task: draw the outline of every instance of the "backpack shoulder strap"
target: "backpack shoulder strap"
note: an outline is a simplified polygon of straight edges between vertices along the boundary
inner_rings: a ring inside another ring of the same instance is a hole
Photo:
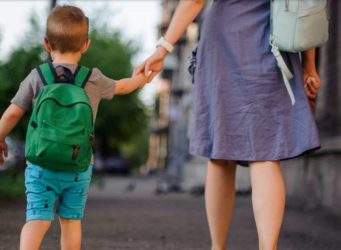
[[[82,66],[78,66],[78,67],[75,72],[74,76],[75,76],[74,84],[79,87],[84,88],[90,77],[92,72],[92,70],[86,67]]]
[[[47,63],[42,64],[36,67],[36,69],[44,85],[49,85],[54,83],[56,78],[55,76],[55,72],[53,67],[51,63],[47,62]]]

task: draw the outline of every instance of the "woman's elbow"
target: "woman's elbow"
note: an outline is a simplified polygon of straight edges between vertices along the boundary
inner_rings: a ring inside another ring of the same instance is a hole
[[[207,0],[192,0],[195,2],[200,5],[205,5],[206,1]]]
[[[189,0],[191,1],[187,0],[182,0],[182,2],[186,2],[191,4],[194,5],[204,6],[206,2],[206,0]]]

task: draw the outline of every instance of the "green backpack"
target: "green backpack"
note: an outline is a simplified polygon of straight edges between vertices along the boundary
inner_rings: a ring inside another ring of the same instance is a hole
[[[71,74],[72,81],[62,80],[57,77],[56,71],[51,63],[45,63],[36,68],[45,86],[40,91],[29,122],[26,138],[25,155],[27,160],[32,163],[54,171],[79,172],[86,171],[91,161],[93,149],[94,135],[93,114],[89,99],[84,88],[91,74],[91,70],[85,67],[79,66],[74,74]]]

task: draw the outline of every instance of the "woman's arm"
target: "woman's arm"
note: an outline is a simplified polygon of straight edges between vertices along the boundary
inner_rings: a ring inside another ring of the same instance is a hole
[[[316,69],[316,49],[314,48],[310,49],[309,49],[303,53],[303,67],[305,68],[309,68],[317,70]]]
[[[200,12],[205,5],[206,0],[181,0],[173,16],[167,31],[164,36],[166,41],[174,45],[180,38],[187,28],[193,21]],[[148,75],[148,83],[161,71],[163,67],[164,59],[168,53],[163,47],[158,47],[154,54],[150,57],[143,63],[136,68],[133,75],[140,73],[145,73],[145,75]]]
[[[205,5],[206,0],[181,0],[173,16],[167,31],[166,32],[164,36],[166,41],[174,45],[180,38],[187,28],[193,21],[198,15],[202,9]]]
[[[127,78],[119,80],[116,81],[116,85],[114,95],[121,95],[128,94],[135,90],[144,86],[147,80],[143,73],[138,75],[131,78]]]

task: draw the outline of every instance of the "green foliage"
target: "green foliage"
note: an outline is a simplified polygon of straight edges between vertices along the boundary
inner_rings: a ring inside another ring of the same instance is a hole
[[[6,62],[0,63],[0,109],[1,115],[10,103],[10,101],[14,96],[18,88],[21,81],[30,73],[33,68],[41,62],[41,56],[43,52],[41,45],[37,45],[30,48],[18,48],[13,51],[10,55]],[[20,138],[24,138],[26,129],[25,127],[27,123],[28,117],[28,113],[24,118],[23,122],[19,123],[17,127],[14,131],[14,135]]]
[[[123,96],[115,96],[112,101],[103,101],[100,106],[97,118],[96,127],[96,135],[100,142],[98,150],[105,155],[109,155],[118,152],[133,160],[135,166],[141,165],[147,156],[147,117],[144,105],[138,97],[138,90],[133,93]],[[99,28],[93,27],[90,36],[92,44],[89,50],[83,57],[80,64],[90,67],[97,67],[106,75],[114,79],[120,79],[131,75],[132,68],[131,61],[136,49],[131,42],[123,42],[119,32],[109,32],[106,27]],[[6,61],[0,63],[0,112],[2,113],[7,107],[11,99],[15,94],[18,88],[20,83],[36,65],[40,64],[46,55],[41,45],[37,44],[27,45],[27,42],[14,50]],[[13,134],[20,139],[24,139],[25,135],[27,120],[27,116],[24,122],[21,122]],[[33,22],[32,27],[33,31],[26,34],[32,34],[36,28]]]
[[[24,176],[23,172],[19,172],[15,170],[11,170],[11,171],[5,173],[1,173],[0,178],[0,199],[11,199],[24,196],[25,192],[24,180]]]
[[[148,151],[141,149],[141,145],[146,149],[148,141],[146,140],[147,128],[147,117],[144,105],[138,97],[138,90],[128,95],[120,96],[115,96],[112,101],[104,101],[101,103],[96,122],[96,135],[101,142],[102,154],[109,155],[117,152],[117,151],[131,159],[139,159],[134,161],[135,165],[139,165],[146,159]],[[105,75],[114,79],[120,79],[131,76],[132,70],[131,60],[136,51],[131,43],[122,43],[120,32],[108,32],[107,28],[93,29],[90,36],[92,44],[83,57],[81,63],[90,67],[98,67]]]

